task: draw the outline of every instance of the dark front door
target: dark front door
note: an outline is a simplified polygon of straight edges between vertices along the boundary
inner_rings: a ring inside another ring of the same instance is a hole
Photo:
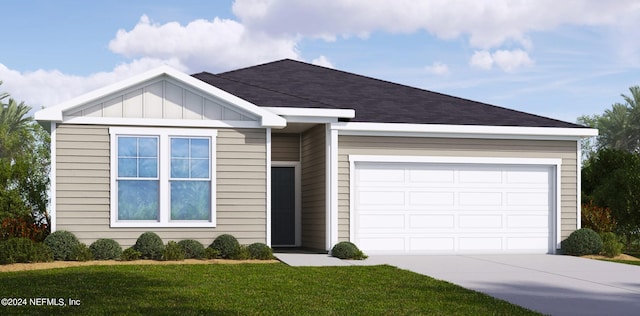
[[[290,246],[295,245],[295,221],[295,167],[272,167],[271,178],[271,227],[272,245],[279,246]]]

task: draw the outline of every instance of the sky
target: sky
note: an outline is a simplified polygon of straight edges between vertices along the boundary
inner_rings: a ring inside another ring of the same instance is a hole
[[[132,1],[6,0],[2,2],[0,65],[0,92],[7,92],[16,100],[23,101],[35,110],[54,105],[161,65],[168,65],[189,74],[204,71],[216,73],[288,58],[553,118],[575,122],[578,116],[600,114],[617,102],[624,102],[620,94],[629,94],[628,87],[640,84],[640,0],[529,0],[238,0],[194,1],[138,0]]]

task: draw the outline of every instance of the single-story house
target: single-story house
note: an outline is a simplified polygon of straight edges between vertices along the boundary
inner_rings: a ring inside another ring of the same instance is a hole
[[[580,226],[580,138],[597,135],[597,131],[583,126],[293,60],[282,60],[218,74],[204,72],[188,75],[168,67],[162,67],[37,112],[34,118],[50,128],[52,143],[51,230],[69,230],[87,245],[99,238],[111,238],[128,248],[144,231],[154,231],[165,240],[195,239],[207,246],[218,234],[232,234],[242,243],[262,242],[274,246],[293,246],[327,250],[340,241],[352,241],[368,254],[469,253],[555,253],[563,239]]]

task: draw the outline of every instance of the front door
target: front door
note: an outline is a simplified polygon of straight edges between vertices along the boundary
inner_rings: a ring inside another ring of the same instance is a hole
[[[295,167],[272,167],[271,176],[271,233],[272,239],[271,241],[273,246],[296,246],[296,216],[295,185]]]

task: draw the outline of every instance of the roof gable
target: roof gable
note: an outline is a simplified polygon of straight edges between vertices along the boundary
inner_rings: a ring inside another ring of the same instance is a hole
[[[287,59],[214,75],[207,73],[200,73],[192,76],[245,99],[259,106],[276,107],[300,107],[346,109],[355,109],[356,116],[350,121],[357,122],[463,125],[541,127],[583,128],[584,126],[447,95],[346,72]]]
[[[286,121],[282,118],[243,99],[168,67],[163,66],[137,76],[91,92],[66,102],[36,112],[35,116],[36,120],[43,121],[63,122],[77,118],[91,118],[93,122],[100,122],[96,118],[109,118],[142,119],[135,122],[155,121],[156,126],[159,120],[201,120],[224,121],[256,121],[263,127],[282,127],[286,125]]]

